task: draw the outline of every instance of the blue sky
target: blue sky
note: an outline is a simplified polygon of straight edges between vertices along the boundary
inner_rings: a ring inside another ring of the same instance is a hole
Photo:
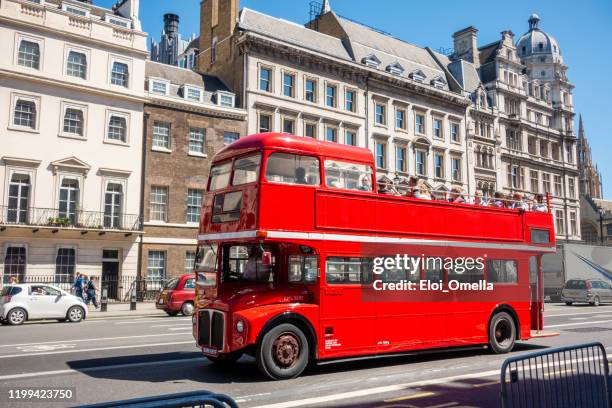
[[[608,0],[584,0],[580,1],[560,0],[514,0],[509,3],[495,3],[488,0],[473,0],[469,1],[445,0],[432,3],[414,0],[331,0],[332,8],[339,14],[388,32],[394,36],[409,42],[435,49],[452,47],[452,33],[471,24],[479,29],[479,46],[498,40],[502,30],[509,29],[515,33],[515,39],[528,30],[527,19],[533,11],[541,17],[540,27],[558,40],[568,71],[569,78],[576,87],[574,91],[574,102],[577,114],[582,112],[586,131],[593,151],[593,157],[603,174],[605,196],[612,199],[612,162],[607,156],[612,150],[612,131],[609,121],[612,117],[612,105],[608,97],[612,95],[612,82],[608,77],[612,63],[612,37],[612,2]],[[173,12],[181,16],[181,31],[185,38],[199,29],[199,0],[141,0],[141,17],[145,31],[158,38],[163,25],[162,18],[164,13]],[[310,0],[242,0],[241,5],[275,16],[298,22],[307,22]],[[94,0],[98,5],[109,7],[115,0]]]

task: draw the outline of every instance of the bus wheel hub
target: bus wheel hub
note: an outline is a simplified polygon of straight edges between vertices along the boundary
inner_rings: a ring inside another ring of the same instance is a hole
[[[291,334],[285,333],[280,336],[274,341],[273,346],[273,355],[276,361],[279,365],[287,367],[292,365],[298,357],[300,349],[299,340]]]

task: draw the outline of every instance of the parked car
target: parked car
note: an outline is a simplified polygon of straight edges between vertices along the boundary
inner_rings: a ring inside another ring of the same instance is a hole
[[[79,322],[87,317],[87,307],[82,299],[49,284],[12,284],[4,287],[0,293],[0,320],[11,325],[22,325],[26,320],[47,319],[56,319],[60,321]]]
[[[176,316],[179,312],[186,316],[191,316],[194,312],[194,308],[195,286],[196,278],[194,274],[186,274],[180,277],[169,280],[157,296],[156,305],[157,309],[164,310],[169,316]]]
[[[602,280],[594,279],[572,279],[567,281],[562,290],[561,295],[562,300],[568,305],[572,305],[574,303],[588,303],[595,306],[599,306],[601,303],[612,302],[612,287],[609,283]]]

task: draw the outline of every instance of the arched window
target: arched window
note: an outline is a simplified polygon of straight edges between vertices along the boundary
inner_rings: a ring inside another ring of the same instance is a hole
[[[123,198],[122,185],[117,183],[108,183],[105,195],[104,220],[104,226],[107,228],[114,228],[116,229],[121,228],[122,204]]]
[[[7,219],[8,223],[28,223],[30,182],[30,177],[25,174],[13,174],[10,181],[9,188]]]

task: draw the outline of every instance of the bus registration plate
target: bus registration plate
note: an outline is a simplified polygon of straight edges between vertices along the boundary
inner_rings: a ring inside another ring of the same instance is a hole
[[[206,347],[202,347],[202,352],[209,355],[215,356],[218,354],[218,350],[214,348]]]

